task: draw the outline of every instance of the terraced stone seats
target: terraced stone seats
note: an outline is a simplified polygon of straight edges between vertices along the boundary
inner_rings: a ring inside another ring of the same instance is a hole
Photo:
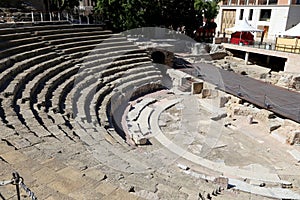
[[[1,75],[0,79],[2,96],[1,107],[3,109],[2,122],[13,129],[20,125],[24,126],[30,131],[51,134],[51,130],[61,132],[66,135],[71,134],[73,127],[69,121],[79,115],[86,123],[105,124],[109,121],[107,116],[111,100],[116,95],[113,91],[116,86],[124,92],[132,88],[131,83],[137,88],[160,79],[160,72],[150,65],[151,61],[143,50],[138,49],[133,43],[128,41],[122,36],[103,29],[102,27],[61,25],[10,29],[1,30],[1,38],[4,42],[0,44],[0,48],[4,49],[1,53]],[[113,126],[110,121],[109,127]],[[14,118],[13,123],[9,122]],[[145,78],[143,81],[139,80]]]
[[[1,140],[21,151],[26,151],[31,148],[40,150],[39,154],[55,156],[66,153],[61,151],[59,147],[67,145],[83,148],[89,152],[89,156],[94,156],[93,163],[104,163],[108,165],[114,165],[120,163],[118,167],[123,170],[146,171],[148,167],[138,161],[143,157],[137,152],[133,159],[126,153],[134,148],[124,142],[122,126],[119,126],[124,107],[128,102],[128,100],[160,88],[161,82],[161,73],[152,63],[145,50],[140,49],[120,34],[115,34],[100,27],[86,26],[60,25],[62,26],[46,26],[0,30],[1,45],[0,64],[0,124],[5,130],[5,135],[1,134]],[[46,143],[53,140],[55,145]]]

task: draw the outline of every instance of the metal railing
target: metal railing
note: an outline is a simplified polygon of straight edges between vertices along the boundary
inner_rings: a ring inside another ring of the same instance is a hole
[[[31,12],[25,12],[19,13],[15,15],[14,13],[6,13],[6,16],[0,16],[0,23],[15,22],[33,22],[31,23],[40,22],[50,22],[69,21],[70,23],[79,24],[94,24],[98,22],[98,20],[92,15],[86,15],[81,13],[73,14],[68,13],[64,12],[41,12],[33,11]]]
[[[24,179],[20,176],[18,172],[13,172],[12,175],[12,179],[3,181],[0,181],[0,187],[3,186],[11,185],[15,185],[16,189],[17,197],[18,200],[21,200],[20,188],[24,190],[27,194],[30,199],[31,197],[31,200],[37,200],[37,198],[33,192],[28,188],[24,182]],[[3,200],[5,198],[3,197],[0,192],[0,196]]]
[[[239,44],[235,44],[230,42],[230,38],[228,41],[224,40],[225,42],[226,43],[239,46],[245,46],[254,48],[270,50],[275,51],[285,52],[289,53],[300,54],[300,48],[299,46],[289,45],[278,44],[265,42],[254,42],[253,44],[253,41],[242,40]]]

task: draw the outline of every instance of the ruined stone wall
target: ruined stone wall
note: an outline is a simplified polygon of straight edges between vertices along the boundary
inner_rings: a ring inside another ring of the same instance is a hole
[[[173,67],[174,53],[161,48],[152,47],[148,47],[150,48],[147,48],[148,53],[150,57],[151,57],[151,56],[154,52],[158,51],[164,54],[165,58],[165,62],[164,64],[170,67]]]

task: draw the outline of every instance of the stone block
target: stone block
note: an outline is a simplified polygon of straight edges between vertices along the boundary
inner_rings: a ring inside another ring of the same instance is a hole
[[[203,89],[202,92],[202,98],[213,98],[217,96],[218,96],[218,92],[216,90],[210,89]]]
[[[219,103],[219,107],[221,108],[225,107],[225,105],[229,100],[227,97],[223,96],[221,98],[220,96]]]
[[[214,179],[214,183],[223,188],[226,189],[228,188],[229,179],[225,177],[218,177]]]
[[[136,196],[119,188],[120,189],[118,189],[112,193],[111,193],[105,197],[101,199],[106,200],[137,200],[140,198]]]
[[[294,131],[290,133],[289,132],[287,139],[287,143],[291,145],[298,144],[300,144],[300,131]]]
[[[193,82],[192,85],[192,94],[200,94],[202,92],[203,86],[203,82]]]
[[[97,181],[101,181],[107,178],[106,174],[104,173],[99,169],[88,169],[84,171],[84,173],[86,176],[91,178]]]
[[[57,174],[51,169],[47,167],[44,167],[42,168],[34,173],[33,172],[33,176],[37,179],[38,182],[43,184],[47,184],[55,180],[57,176]]]
[[[0,145],[1,153],[2,154],[12,151],[15,151],[14,147],[8,145],[6,142],[0,141]]]
[[[96,187],[95,191],[102,194],[107,195],[108,195],[118,189],[117,188],[117,187],[112,184],[108,182],[103,182],[97,187]]]
[[[17,163],[26,161],[28,158],[23,154],[18,151],[10,151],[3,154],[0,154],[1,157],[6,161],[11,164],[15,164]]]
[[[80,180],[76,181],[77,182],[70,180],[72,179],[62,178],[58,178],[52,182],[48,184],[48,186],[56,191],[57,191],[63,194],[68,195],[68,194],[77,190],[82,187],[82,182],[81,184]]]
[[[83,177],[83,173],[80,172],[80,171],[68,166],[68,167],[62,169],[57,172],[59,175],[65,178],[68,178],[74,181],[76,181],[82,178]]]
[[[283,125],[283,120],[279,119],[280,118],[277,118],[273,119],[269,119],[269,125],[268,123],[269,127],[269,131],[271,132],[277,129]]]
[[[94,188],[88,187],[84,187],[79,190],[77,190],[69,194],[68,196],[72,197],[72,199],[85,200],[104,199],[102,198],[106,197],[104,195],[99,193],[95,193]]]
[[[5,141],[7,141],[17,149],[20,149],[31,146],[31,143],[27,140],[26,139],[21,137],[17,135],[12,135],[10,136],[6,138],[5,137]]]
[[[144,190],[139,190],[141,191],[136,192],[136,195],[142,198],[143,199],[159,200],[159,198],[157,194],[156,193]]]
[[[261,120],[261,121],[268,122],[270,118],[271,119],[275,117],[275,114],[273,112],[263,109],[259,111],[255,117]]]
[[[55,171],[59,171],[61,169],[66,167],[66,165],[61,162],[60,161],[55,159],[56,158],[52,158],[48,159],[40,163],[44,166],[50,168]]]

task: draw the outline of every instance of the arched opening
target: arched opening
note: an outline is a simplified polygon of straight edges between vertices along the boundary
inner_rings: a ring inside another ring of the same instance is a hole
[[[165,64],[165,57],[164,53],[163,53],[159,51],[156,51],[152,53],[151,56],[152,59],[154,63]]]

